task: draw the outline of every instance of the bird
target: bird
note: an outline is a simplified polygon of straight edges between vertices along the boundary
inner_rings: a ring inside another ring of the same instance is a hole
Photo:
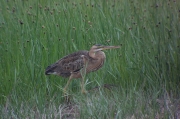
[[[67,89],[72,79],[76,79],[80,78],[82,80],[81,83],[81,93],[86,93],[86,91],[84,85],[84,79],[85,75],[91,72],[97,71],[99,69],[104,65],[104,62],[106,58],[106,54],[102,51],[108,49],[120,48],[120,46],[106,46],[98,44],[96,44],[91,47],[89,51],[85,50],[78,51],[73,53],[66,56],[65,56],[53,64],[48,66],[45,71],[45,75],[49,75],[52,74],[60,76],[65,78],[69,78],[69,79],[63,90],[64,94],[67,94]]]

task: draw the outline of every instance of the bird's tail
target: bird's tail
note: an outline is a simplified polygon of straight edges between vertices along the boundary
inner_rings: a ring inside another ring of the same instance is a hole
[[[55,71],[55,70],[57,66],[55,65],[57,64],[54,64],[50,65],[46,68],[45,73],[45,75],[56,74],[58,73]]]

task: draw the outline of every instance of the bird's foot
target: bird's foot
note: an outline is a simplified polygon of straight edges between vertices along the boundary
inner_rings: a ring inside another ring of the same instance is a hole
[[[69,102],[70,100],[70,98],[68,93],[66,89],[64,87],[63,91],[63,95],[66,102]]]
[[[84,89],[82,89],[81,92],[83,94],[87,94],[87,91]]]
[[[63,89],[63,94],[66,95],[68,94],[66,88]]]

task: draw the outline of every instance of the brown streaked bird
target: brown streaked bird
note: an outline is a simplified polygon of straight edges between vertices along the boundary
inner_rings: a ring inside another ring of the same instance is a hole
[[[104,52],[102,50],[117,48],[121,47],[119,46],[109,46],[97,45],[93,45],[90,50],[91,51],[79,51],[66,56],[62,58],[58,61],[55,63],[51,65],[46,68],[45,74],[48,75],[52,74],[61,76],[69,79],[63,91],[66,93],[66,90],[72,79],[79,78],[83,79],[82,80],[81,88],[82,93],[85,93],[86,91],[84,87],[84,76],[88,73],[95,71],[102,67],[104,63],[106,57]]]

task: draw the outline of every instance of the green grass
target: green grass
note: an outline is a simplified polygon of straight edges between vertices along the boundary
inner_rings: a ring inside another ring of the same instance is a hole
[[[118,0],[116,1],[108,0],[104,2],[100,0],[80,0],[74,1],[60,0],[62,1],[54,0],[49,1],[41,0],[37,1],[33,0],[28,0],[24,1],[18,0],[8,1],[0,1],[0,76],[0,118],[72,118],[73,116],[84,119],[89,118],[105,118],[109,119],[114,118],[118,119],[151,118],[172,118],[176,117],[179,109],[180,101],[180,37],[180,2],[176,1],[162,0],[158,1],[154,0],[149,1],[137,0]],[[121,45],[120,49],[105,51],[107,59],[102,69],[90,74],[86,75],[86,88],[91,91],[86,95],[80,94],[80,80],[73,80],[69,88],[71,96],[71,104],[65,104],[62,93],[62,89],[68,80],[57,76],[45,76],[44,73],[46,67],[66,55],[79,50],[89,50],[93,44],[114,45]],[[112,85],[109,90],[103,87],[104,84]],[[100,85],[100,88],[94,88]]]

